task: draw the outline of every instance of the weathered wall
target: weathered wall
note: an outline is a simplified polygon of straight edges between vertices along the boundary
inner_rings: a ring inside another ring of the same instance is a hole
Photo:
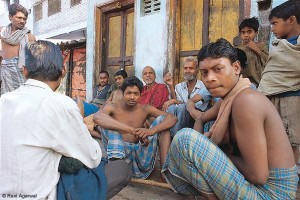
[[[74,49],[73,57],[73,61],[72,80],[71,97],[73,98],[77,96],[82,97],[80,98],[85,99],[86,95],[86,49],[85,47],[83,48]]]
[[[152,66],[156,72],[156,82],[163,82],[163,70],[166,64],[167,56],[167,46],[168,28],[166,6],[166,0],[161,0],[161,8],[160,12],[147,15],[143,16],[141,12],[141,1],[137,0],[135,6],[135,51],[134,64],[135,68],[136,76],[141,79],[142,73],[143,68],[148,65]]]
[[[157,82],[162,82],[163,78],[163,70],[167,62],[167,47],[168,25],[167,10],[166,8],[167,0],[161,0],[161,9],[159,13],[155,13],[151,15],[141,16],[141,0],[135,0],[135,34],[134,39],[135,43],[134,52],[134,63],[136,75],[137,77],[141,78],[141,72],[143,68],[147,65],[152,66],[155,70],[157,74]],[[96,6],[101,6],[114,1],[108,0],[92,0],[88,2],[87,30],[87,78],[86,76],[87,82],[87,99],[90,100],[92,99],[92,89],[95,81],[93,74],[95,70],[94,68],[95,56],[95,10]]]
[[[58,35],[81,29],[86,28],[87,24],[86,22],[87,16],[87,0],[82,0],[80,4],[71,7],[70,0],[61,0],[61,11],[48,17],[48,1],[34,1],[42,3],[42,10],[43,16],[41,20],[34,22],[34,34],[43,39],[52,37]]]

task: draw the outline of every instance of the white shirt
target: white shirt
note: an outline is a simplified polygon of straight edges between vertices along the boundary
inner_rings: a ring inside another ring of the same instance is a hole
[[[62,155],[75,158],[79,160],[85,165],[91,168],[97,167],[101,160],[101,150],[98,143],[92,138],[87,128],[83,122],[83,119],[75,102],[70,98],[64,95],[53,92],[47,84],[33,79],[28,79],[24,85],[12,92],[2,95],[0,99],[0,117],[1,121],[0,144],[1,151],[0,158],[0,199],[2,194],[21,195],[36,195],[35,199],[56,199],[56,188],[59,178],[58,166]]]
[[[189,95],[188,91],[188,87],[186,82],[183,82],[176,84],[175,89],[177,100],[183,102],[183,103],[187,103],[188,99],[189,99],[196,95],[196,94],[200,94],[204,100],[205,99],[206,99],[203,95],[201,91],[201,90],[206,88],[202,81],[198,80],[197,80],[196,84],[192,91],[190,95]],[[197,108],[203,111],[207,108],[209,102],[205,102],[199,101],[196,103],[195,104],[196,108]]]

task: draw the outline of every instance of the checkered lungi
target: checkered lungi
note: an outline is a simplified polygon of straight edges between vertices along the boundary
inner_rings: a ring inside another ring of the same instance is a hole
[[[116,131],[103,129],[101,127],[102,139],[104,146],[107,151],[107,155],[108,159],[114,158],[125,159],[126,162],[132,165],[132,176],[136,178],[146,179],[150,175],[153,170],[157,153],[158,141],[158,134],[154,134],[153,136],[148,136],[149,144],[146,148],[139,143],[132,143],[124,142],[121,134]],[[164,116],[158,116],[155,120],[150,127],[151,128],[159,124],[164,118]]]
[[[18,57],[13,57],[15,58],[7,59],[3,59],[1,63],[1,71],[0,75],[1,79],[1,95],[5,93],[10,92],[16,89],[25,82],[25,78],[24,77],[22,71],[18,66]]]
[[[179,131],[174,138],[171,145],[166,162],[163,167],[162,171],[167,181],[171,184],[174,191],[182,194],[195,195],[200,195],[200,192],[208,194],[214,193],[221,199],[291,199],[295,199],[298,182],[297,172],[295,167],[288,169],[270,169],[267,183],[263,185],[255,185],[248,182],[242,174],[238,170],[231,161],[218,146],[213,143],[205,136],[192,129],[186,128]]]

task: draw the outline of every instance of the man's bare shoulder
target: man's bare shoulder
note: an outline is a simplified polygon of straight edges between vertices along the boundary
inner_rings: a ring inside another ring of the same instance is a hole
[[[28,41],[31,42],[36,41],[36,40],[35,36],[31,33],[28,33]]]
[[[246,112],[257,113],[261,116],[252,116],[255,117],[261,117],[265,116],[267,110],[265,109],[272,105],[270,101],[264,95],[257,91],[249,88],[244,90],[237,95],[233,102],[232,107],[233,114],[240,113],[243,115],[247,114]]]

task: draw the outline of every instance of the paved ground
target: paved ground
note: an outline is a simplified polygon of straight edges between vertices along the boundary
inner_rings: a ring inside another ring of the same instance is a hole
[[[184,196],[177,194],[175,194],[172,190],[165,188],[155,186],[151,186],[137,183],[130,182],[128,186],[125,188],[117,195],[113,198],[110,200],[202,200],[205,198],[201,197]],[[298,185],[297,198],[295,199],[300,200],[300,185]]]
[[[143,184],[130,182],[128,186],[122,190],[119,194],[112,198],[111,200],[201,200],[204,198],[198,197],[193,197],[191,196],[189,197],[176,194],[170,189],[160,187],[156,186],[151,186]]]

